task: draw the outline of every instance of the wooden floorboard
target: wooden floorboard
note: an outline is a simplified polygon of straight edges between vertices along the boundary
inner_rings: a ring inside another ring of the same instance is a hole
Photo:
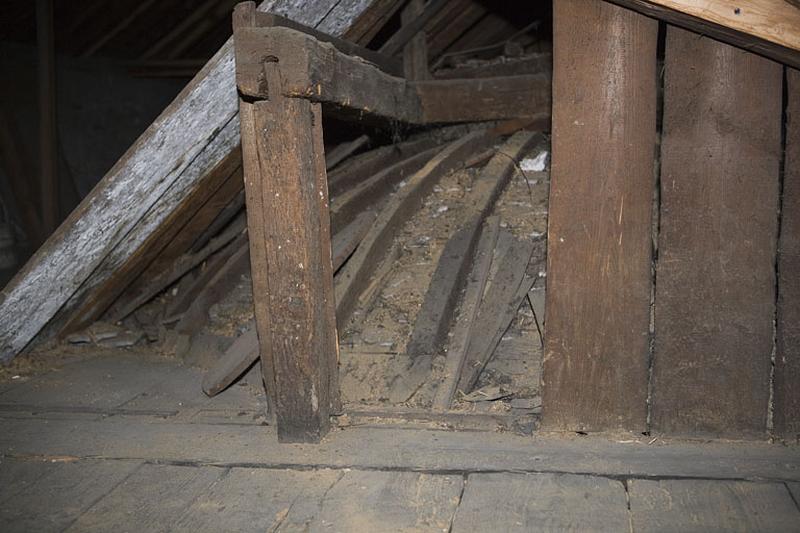
[[[310,525],[325,494],[341,477],[343,473],[331,470],[298,471],[233,468],[219,482],[198,497],[173,526],[174,531],[275,531],[280,528],[291,531],[302,530],[303,525]]]
[[[783,483],[762,483],[731,481],[689,480],[666,480],[654,481],[637,479],[628,482],[633,530],[644,532],[678,531],[687,532],[740,531],[787,532],[800,530],[800,511]]]
[[[628,518],[625,488],[621,481],[598,477],[556,474],[523,474],[498,473],[494,474],[473,474],[468,477],[464,494],[453,524],[452,532],[485,531],[522,532],[537,531],[600,531],[619,532],[628,530]]]
[[[67,462],[47,462],[45,471],[41,476],[38,472],[41,466],[32,469],[35,479],[28,483],[20,482],[14,485],[5,485],[0,488],[0,530],[10,533],[19,531],[60,532],[70,526],[80,515],[132,473],[140,464],[135,461],[79,461]]]
[[[79,517],[67,531],[82,532],[131,531],[168,531],[193,501],[227,472],[224,468],[160,465],[145,465],[140,467]]]

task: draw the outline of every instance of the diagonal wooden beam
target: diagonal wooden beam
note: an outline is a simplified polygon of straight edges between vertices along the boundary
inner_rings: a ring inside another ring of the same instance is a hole
[[[785,0],[752,0],[745,2],[725,0],[607,0],[649,16],[767,57],[796,68],[800,67],[800,10]]]

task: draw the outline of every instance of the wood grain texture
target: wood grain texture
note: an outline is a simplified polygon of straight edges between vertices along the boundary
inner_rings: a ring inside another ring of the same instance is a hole
[[[652,428],[665,433],[705,433],[734,436],[764,433],[766,427],[775,306],[775,279],[781,138],[782,71],[778,63],[681,29],[668,27],[666,49],[665,100],[661,154],[661,208],[655,304],[655,340],[652,379]]]
[[[331,372],[338,372],[336,365],[338,353],[334,312],[330,234],[320,105],[303,100],[275,98],[253,104],[256,153],[248,153],[249,143],[242,145],[246,158],[255,158],[258,168],[252,175],[245,169],[245,186],[261,194],[261,204],[254,207],[263,209],[264,229],[263,238],[250,237],[250,250],[265,247],[258,255],[267,257],[264,263],[252,262],[252,276],[262,278],[261,287],[267,287],[267,291],[254,293],[255,307],[270,308],[256,315],[260,342],[269,339],[274,367],[276,409],[279,437],[284,442],[317,441],[328,431],[331,400]],[[272,68],[271,87],[278,83],[278,68]],[[269,323],[258,320],[269,312]],[[243,129],[243,138],[251,132]]]
[[[797,531],[800,523],[800,511],[795,505],[785,485],[781,483],[760,483],[735,481],[683,480],[669,480],[653,481],[636,479],[628,481],[632,526],[632,530],[645,532],[670,531],[694,532],[723,531]]]
[[[774,378],[774,426],[777,433],[788,438],[797,438],[800,433],[800,279],[797,274],[800,270],[800,70],[786,69],[788,88],[788,99],[786,111],[786,134],[783,191],[780,234],[778,271],[777,348]]]
[[[137,251],[196,187],[201,178],[239,144],[232,40],[229,40],[143,134],[48,240],[0,294],[0,315],[9,318],[0,325],[0,361],[8,361],[24,348],[69,300],[75,305]],[[337,24],[322,21],[339,2],[335,0],[318,0],[312,4],[295,0],[270,0],[259,6],[259,10],[274,12],[306,25],[338,35],[368,7],[368,2],[354,3],[340,13]]]
[[[732,0],[609,0],[615,3],[698,33],[793,66],[800,67],[800,11],[783,0],[752,0],[743,3]]]
[[[154,531],[165,530],[187,510],[195,499],[203,494],[216,482],[227,473],[224,469],[209,467],[154,465],[144,464],[102,498],[84,513],[70,526],[69,531],[95,532],[122,531],[134,529]]]
[[[634,12],[597,0],[560,0],[554,4],[553,142],[548,235],[547,322],[543,369],[543,427],[570,430],[645,429],[651,281],[651,245],[650,234],[656,118],[656,57],[657,23]]]
[[[466,488],[451,531],[456,532],[481,531],[527,532],[533,531],[629,531],[625,487],[620,481],[599,477],[549,474],[524,475],[508,473],[492,473],[488,474],[471,474],[467,479]]]
[[[444,175],[460,167],[464,159],[470,154],[484,149],[493,143],[495,139],[494,135],[487,131],[478,131],[467,135],[450,144],[434,157],[421,169],[407,180],[406,184],[385,206],[359,247],[339,274],[342,281],[336,288],[336,298],[337,318],[342,326],[348,320],[360,296],[367,287],[371,274],[385,257],[392,244],[394,237],[420,206],[424,198]]]
[[[499,217],[493,216],[485,220],[472,262],[471,272],[467,279],[464,294],[459,304],[458,314],[452,330],[452,336],[448,343],[445,366],[445,378],[438,386],[433,403],[434,409],[449,409],[456,392],[456,387],[466,359],[469,343],[483,297],[493,258],[494,249],[497,242],[499,231]]]
[[[462,122],[510,119],[520,117],[549,116],[551,101],[551,84],[550,75],[529,75],[476,79],[459,79],[423,81],[410,83],[419,97],[422,115],[421,122],[428,123]]]

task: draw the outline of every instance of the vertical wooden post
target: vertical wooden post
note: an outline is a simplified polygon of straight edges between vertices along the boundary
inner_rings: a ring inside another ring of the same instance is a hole
[[[263,72],[270,96],[269,100],[240,101],[240,112],[244,173],[257,329],[265,378],[276,413],[279,441],[284,442],[316,442],[328,431],[330,408],[338,402],[337,364],[338,360],[332,274],[327,184],[325,169],[320,105],[301,99],[284,98],[281,94],[281,57],[274,62],[264,62]],[[239,5],[234,15],[235,28],[254,18],[253,3]]]
[[[53,31],[53,11],[52,0],[37,0],[38,91],[39,111],[39,146],[41,210],[42,229],[45,239],[54,231],[58,223],[58,179],[57,174],[58,154],[56,115],[55,72],[55,57]]]
[[[800,70],[786,68],[786,75],[788,100],[786,110],[786,135],[783,192],[779,251],[777,333],[777,347],[774,386],[774,427],[777,434],[794,439],[800,438],[800,275],[800,189]]]
[[[766,427],[775,306],[775,275],[781,134],[782,70],[776,62],[670,25],[667,31],[661,178],[661,212],[656,283],[655,336],[652,394],[652,429],[668,433],[729,435],[764,434]]]
[[[422,80],[430,78],[428,62],[427,35],[423,27],[403,49],[403,56],[404,76],[410,80]],[[401,23],[404,25],[408,24],[418,17],[422,15],[424,11],[424,0],[410,0],[401,13]]]
[[[543,426],[550,429],[583,430],[629,429],[644,430],[646,425],[651,276],[651,200],[654,183],[653,170],[656,124],[656,21],[600,0],[559,0],[554,3],[553,154],[548,245],[546,340],[543,373]]]

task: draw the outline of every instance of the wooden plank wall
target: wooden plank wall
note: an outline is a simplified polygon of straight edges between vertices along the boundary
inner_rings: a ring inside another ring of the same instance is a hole
[[[658,22],[601,0],[560,0],[554,3],[554,49],[552,169],[548,242],[547,318],[543,376],[543,427],[550,429],[597,430],[620,428],[646,430],[651,276],[651,221],[656,119],[656,53]]]
[[[786,72],[787,92],[785,157],[779,252],[779,292],[777,322],[777,346],[774,388],[774,425],[776,433],[787,438],[797,439],[800,434],[800,276],[800,180],[800,71],[787,67]]]
[[[655,308],[655,344],[653,366],[652,427],[656,431],[674,434],[764,435],[766,428],[775,307],[775,280],[781,139],[782,68],[775,62],[685,30],[670,26],[667,31],[661,182],[661,210]]]

